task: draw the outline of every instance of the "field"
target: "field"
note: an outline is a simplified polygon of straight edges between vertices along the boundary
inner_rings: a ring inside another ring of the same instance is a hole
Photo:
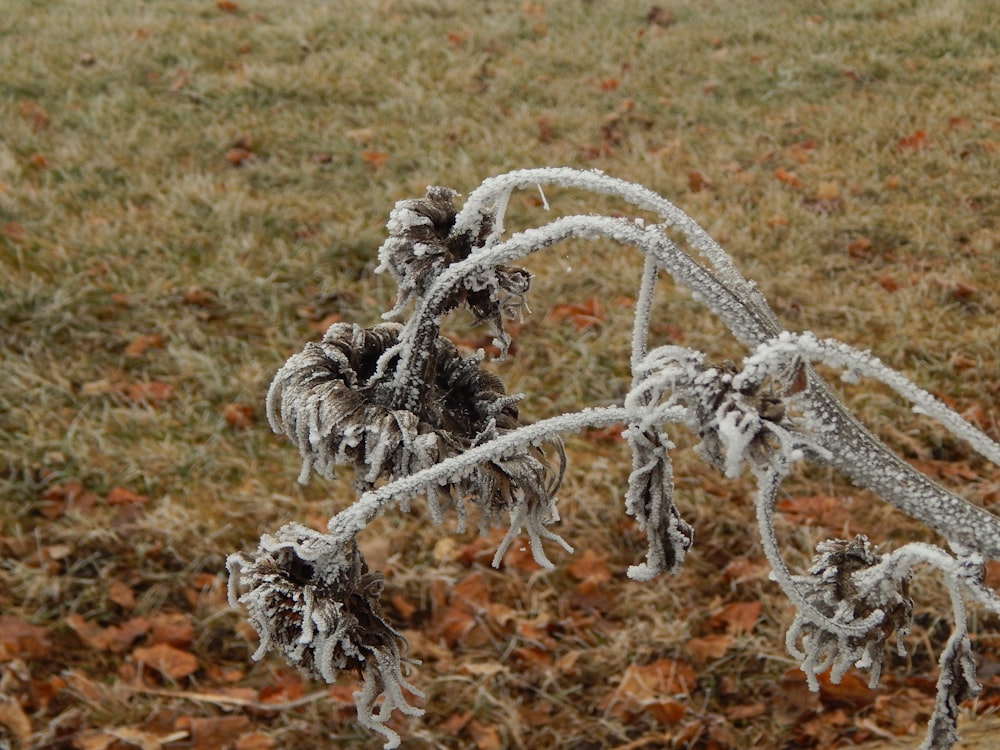
[[[256,635],[226,599],[225,559],[292,519],[317,528],[354,498],[348,475],[298,485],[298,452],[266,424],[263,401],[274,371],[334,321],[374,325],[396,296],[391,277],[373,273],[390,208],[436,184],[467,194],[488,176],[534,165],[593,168],[645,185],[678,204],[725,247],[787,325],[869,349],[1000,440],[1000,85],[1000,17],[989,0],[922,3],[914,0],[598,2],[163,0],[7,0],[0,18],[0,745],[36,750],[377,748],[382,742],[355,723],[350,674],[334,687],[307,680],[273,656],[252,663]],[[360,540],[369,564],[386,572],[385,609],[408,638],[426,716],[394,722],[408,748],[617,750],[917,746],[931,707],[938,652],[951,631],[946,596],[932,575],[912,581],[917,627],[875,691],[856,673],[814,695],[782,644],[793,610],[769,578],[753,522],[752,481],[726,479],[693,456],[691,436],[676,433],[679,506],[697,532],[681,573],[640,585],[623,574],[644,555],[643,540],[621,504],[630,466],[619,432],[567,436],[569,471],[560,496],[560,532],[577,552],[550,551],[557,569],[543,572],[518,548],[498,571],[488,565],[504,531],[485,537],[432,524],[422,502],[379,518]],[[642,258],[628,248],[580,240],[532,257],[531,315],[516,328],[511,358],[491,363],[530,420],[620,399],[629,386],[629,332]],[[807,567],[817,540],[863,532],[889,547],[933,535],[829,470],[809,467],[785,484],[779,529],[790,565]],[[1000,473],[879,387],[839,385],[856,414],[911,463],[982,506],[1000,506]],[[656,306],[655,343],[676,342],[738,361],[745,353],[697,301],[662,281]],[[996,618],[973,618],[983,694],[965,707],[967,748],[986,747],[1000,696],[1000,644]],[[624,211],[614,200],[550,189],[513,195],[508,231],[540,224],[562,214]],[[490,341],[458,313],[446,326],[466,353]]]

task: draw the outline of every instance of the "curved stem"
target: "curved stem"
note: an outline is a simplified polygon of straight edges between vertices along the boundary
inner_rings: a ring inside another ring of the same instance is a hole
[[[859,485],[869,489],[900,510],[940,533],[949,540],[966,546],[987,557],[1000,560],[1000,518],[938,485],[887,449],[836,400],[828,386],[816,377],[812,377],[804,399],[806,416],[813,424],[822,426],[822,438],[831,455],[829,462]],[[741,378],[751,381],[762,380],[761,374],[782,357],[799,356],[869,376],[884,382],[913,403],[917,411],[937,419],[946,429],[965,440],[980,454],[994,463],[1000,464],[1000,446],[931,395],[886,366],[872,355],[836,341],[820,340],[810,333],[802,334],[783,332],[779,337],[762,345],[754,355],[747,358]]]
[[[459,234],[469,232],[477,233],[486,217],[492,217],[494,226],[483,249],[487,249],[498,240],[503,230],[503,214],[507,199],[513,190],[550,184],[618,197],[636,208],[656,213],[667,225],[677,228],[694,248],[709,261],[728,286],[743,297],[776,327],[778,324],[766,301],[754,285],[742,276],[722,247],[689,216],[675,205],[656,193],[641,185],[612,177],[598,170],[586,171],[563,167],[550,167],[518,170],[487,179],[469,195],[462,210],[457,215],[453,232]]]
[[[637,418],[631,409],[620,406],[583,409],[578,412],[556,416],[530,425],[526,425],[413,474],[395,480],[379,488],[365,492],[354,504],[333,516],[328,525],[330,533],[338,535],[356,535],[376,517],[390,501],[419,494],[427,486],[449,483],[482,462],[518,450],[529,444],[538,444],[557,434],[625,423]],[[663,422],[680,420],[684,410],[678,406],[673,412],[664,413]]]
[[[687,287],[705,304],[718,315],[741,343],[751,348],[778,334],[779,329],[771,316],[766,316],[731,289],[710,270],[699,264],[677,247],[664,233],[661,225],[648,226],[633,220],[594,216],[568,216],[556,220],[542,227],[525,230],[503,242],[482,250],[447,268],[420,300],[400,336],[400,341],[405,342],[396,371],[394,389],[400,403],[413,408],[418,398],[418,389],[412,387],[415,374],[421,372],[429,356],[428,344],[437,333],[437,324],[447,299],[463,279],[482,273],[498,265],[511,263],[530,254],[569,238],[595,239],[602,237],[632,246],[652,258],[681,285]]]
[[[775,534],[773,523],[773,514],[778,488],[783,477],[774,469],[755,472],[758,479],[758,492],[756,504],[756,513],[763,551],[772,569],[772,579],[778,584],[782,591],[810,623],[831,633],[863,636],[885,616],[879,609],[856,623],[843,623],[833,620],[821,612],[801,593],[785,563],[780,551]]]

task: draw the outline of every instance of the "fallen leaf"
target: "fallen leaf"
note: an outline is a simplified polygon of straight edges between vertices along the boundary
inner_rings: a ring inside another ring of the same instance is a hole
[[[37,658],[49,655],[51,650],[51,645],[47,637],[47,632],[44,627],[34,625],[12,616],[0,614],[0,661],[9,661],[16,658]]]
[[[485,725],[474,719],[467,724],[466,729],[475,744],[477,750],[500,750],[503,746],[497,727]]]
[[[196,633],[195,628],[188,615],[180,612],[163,612],[152,615],[149,619],[150,625],[149,640],[150,644],[164,643],[175,647],[182,648],[189,646],[194,640]]]
[[[131,655],[136,662],[153,669],[174,680],[179,680],[192,674],[197,671],[199,667],[197,659],[194,655],[165,643],[161,643],[148,647],[140,647],[133,650]]]
[[[781,182],[797,189],[802,187],[802,183],[798,179],[794,173],[779,167],[774,172],[774,177]]]
[[[129,400],[137,404],[162,402],[170,399],[173,394],[174,386],[161,381],[154,380],[152,381],[133,383],[128,386],[127,391],[127,396]]]
[[[131,505],[146,502],[148,497],[136,493],[124,487],[114,486],[108,493],[105,499],[109,505]]]
[[[160,334],[141,334],[132,339],[125,349],[124,353],[126,357],[137,358],[143,356],[148,349],[162,349],[164,346],[164,340]]]
[[[838,532],[842,531],[854,533],[851,523],[852,517],[844,499],[828,495],[813,495],[811,496],[788,496],[778,501],[777,506],[793,523],[808,526],[820,526]]]
[[[768,707],[766,703],[758,702],[758,703],[739,705],[727,708],[725,712],[726,718],[730,721],[740,721],[752,719],[762,716],[767,713]]]
[[[22,242],[28,238],[28,233],[22,225],[16,222],[7,222],[0,230],[0,234],[1,234],[8,239],[17,242]]]
[[[347,131],[344,135],[350,141],[361,144],[368,144],[374,141],[376,134],[373,128],[367,127]]]
[[[700,193],[704,188],[712,186],[709,181],[700,171],[692,170],[687,173],[687,178],[689,191],[693,193]]]
[[[658,705],[660,718],[669,720],[675,715],[675,711],[669,704],[673,700],[672,696],[686,694],[695,686],[695,673],[692,667],[685,662],[664,658],[646,665],[631,665],[625,671],[618,686],[603,697],[597,706],[602,710],[626,720],[645,711],[651,706]]]
[[[548,317],[556,321],[569,318],[578,331],[602,323],[605,318],[605,310],[600,300],[596,298],[590,298],[578,304],[556,304],[550,309]]]
[[[909,150],[918,150],[926,147],[928,144],[927,133],[923,130],[917,130],[911,134],[901,137],[897,141],[897,145],[900,149]]]
[[[31,124],[32,129],[36,131],[42,130],[48,127],[50,123],[50,117],[47,111],[35,102],[30,100],[23,100],[18,103],[18,113]]]
[[[189,718],[187,728],[190,733],[192,742],[190,750],[217,750],[226,746],[231,742],[232,738],[248,732],[251,728],[250,718],[246,716],[224,716],[226,717]]]
[[[665,28],[673,24],[675,21],[674,12],[665,10],[659,6],[655,5],[651,6],[646,16],[646,24],[654,25]]]
[[[237,403],[229,403],[223,406],[222,413],[223,417],[228,425],[235,430],[241,430],[246,429],[252,426],[254,422],[254,410],[253,405]]]
[[[233,166],[240,166],[254,159],[254,153],[248,149],[240,147],[236,147],[228,150],[225,156],[226,160]]]
[[[207,307],[215,303],[216,298],[214,293],[199,286],[191,286],[183,293],[183,299],[185,304],[201,307]]]
[[[235,750],[272,750],[275,746],[275,740],[261,732],[252,732],[239,736],[235,743]]]
[[[850,242],[847,247],[848,253],[852,258],[859,259],[866,259],[870,257],[870,253],[873,243],[871,239],[865,236],[859,236]]]
[[[135,605],[135,596],[133,590],[127,584],[120,580],[114,579],[108,584],[108,596],[110,600],[124,609],[129,610],[133,609]]]
[[[611,574],[606,563],[606,557],[597,555],[593,550],[588,550],[576,558],[573,562],[566,566],[566,572],[571,576],[579,581],[590,580],[597,582],[605,582],[611,580]]]
[[[734,640],[733,635],[721,634],[689,639],[685,645],[685,650],[697,661],[704,662],[720,658],[724,655]]]
[[[168,90],[175,93],[184,88],[191,81],[191,71],[183,68],[178,68],[173,71],[170,82],[168,85]]]
[[[754,602],[739,602],[727,604],[709,618],[708,623],[711,628],[725,628],[731,634],[750,632],[760,615],[762,604],[758,601]]]
[[[361,152],[361,158],[373,168],[378,168],[384,165],[389,160],[389,154],[385,151],[370,149],[366,149]]]
[[[66,623],[87,647],[100,651],[105,651],[113,653],[123,653],[129,649],[135,641],[146,634],[150,627],[150,622],[145,618],[139,617],[128,620],[120,626],[113,626],[103,627],[95,622],[86,620],[83,616],[77,613],[72,613],[66,616]]]
[[[31,735],[32,729],[30,721],[18,702],[11,696],[0,694],[0,726],[5,727],[15,739],[21,742],[26,742],[27,738]]]
[[[216,5],[218,9],[227,12],[234,12],[238,11],[239,7],[237,3],[232,0],[217,0]]]

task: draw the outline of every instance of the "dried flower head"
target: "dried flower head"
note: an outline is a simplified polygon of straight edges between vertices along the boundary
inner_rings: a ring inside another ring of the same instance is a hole
[[[356,468],[356,483],[362,492],[381,480],[409,476],[520,426],[516,397],[507,396],[500,378],[482,369],[480,356],[463,357],[447,338],[436,337],[422,385],[425,392],[414,410],[394,407],[391,388],[383,387],[392,373],[402,325],[387,323],[368,328],[343,323],[331,326],[320,342],[307,344],[303,351],[291,357],[277,374],[268,393],[267,410],[274,431],[285,434],[298,445],[303,462],[300,481],[305,481],[313,468],[326,478],[334,476],[334,466],[347,464]],[[470,466],[442,486],[426,488],[433,515],[439,521],[438,489],[463,513],[462,500],[468,500],[482,508],[484,523],[494,524],[503,513],[524,513],[525,519],[556,519],[552,498],[561,481],[564,459],[559,441],[551,439],[559,463],[554,468],[541,446],[532,446]]]
[[[832,622],[846,626],[868,623],[861,633],[832,630],[824,623],[813,622],[806,613],[799,611],[788,633],[787,642],[789,650],[795,657],[803,660],[802,667],[811,686],[818,689],[817,675],[831,668],[831,680],[836,684],[851,666],[870,670],[870,683],[873,688],[879,681],[887,639],[895,633],[899,653],[904,654],[902,639],[911,629],[913,604],[908,594],[908,574],[897,575],[891,564],[882,565],[883,559],[873,551],[867,537],[859,535],[850,541],[838,539],[821,542],[807,576],[795,576],[793,580],[809,604]],[[801,637],[802,651],[794,645]]]
[[[377,270],[388,270],[397,282],[398,288],[396,306],[383,317],[391,319],[399,316],[409,301],[421,297],[448,266],[464,259],[483,246],[493,227],[493,220],[487,215],[476,231],[455,232],[456,210],[453,201],[458,194],[450,188],[429,186],[423,198],[399,201],[391,212],[387,227],[390,235],[379,250],[380,265]],[[439,314],[463,306],[471,310],[477,321],[490,323],[503,353],[510,342],[502,327],[503,319],[518,317],[525,306],[525,296],[530,288],[531,274],[523,268],[498,264],[486,272],[465,279],[451,292]]]
[[[278,650],[287,662],[328,683],[334,682],[341,671],[356,671],[364,677],[364,686],[358,697],[358,711],[361,722],[385,735],[391,748],[395,734],[383,725],[394,707],[412,716],[423,713],[406,702],[402,689],[422,698],[422,693],[406,682],[401,670],[401,647],[405,649],[406,640],[387,620],[378,601],[384,585],[381,573],[370,573],[353,537],[342,538],[314,531],[294,522],[281,527],[274,535],[263,535],[255,555],[240,553],[230,555],[226,563],[230,573],[229,594],[231,606],[246,605],[249,621],[261,638],[253,659],[260,659],[268,650]],[[378,714],[373,713],[375,696],[386,695]]]

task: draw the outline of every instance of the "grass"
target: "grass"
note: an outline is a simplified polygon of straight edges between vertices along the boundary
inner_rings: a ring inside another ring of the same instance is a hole
[[[224,557],[291,519],[318,524],[352,499],[346,482],[296,485],[297,458],[262,419],[263,396],[274,370],[333,319],[373,324],[395,294],[388,279],[371,273],[391,205],[438,183],[467,193],[487,176],[522,166],[591,166],[646,185],[678,203],[722,243],[767,296],[786,325],[868,348],[998,436],[1000,262],[996,178],[1000,109],[996,85],[1000,21],[989,2],[674,2],[670,22],[644,2],[486,3],[432,0],[381,3],[9,1],[0,22],[0,616],[1,692],[21,708],[0,710],[0,729],[30,748],[124,747],[109,731],[138,726],[167,746],[213,746],[209,729],[228,719],[244,747],[378,747],[353,722],[346,702],[307,701],[280,711],[268,707],[319,692],[271,659],[252,665],[250,635],[224,601]],[[792,615],[763,569],[745,483],[723,480],[686,455],[678,459],[682,511],[697,529],[696,546],[680,576],[643,586],[627,582],[622,571],[641,556],[640,540],[620,509],[628,462],[615,440],[586,435],[569,441],[571,470],[563,495],[563,535],[579,549],[553,572],[490,569],[491,544],[429,525],[422,510],[385,517],[368,533],[370,559],[383,558],[392,613],[411,636],[428,715],[406,726],[410,747],[781,747],[866,740],[883,731],[918,736],[920,720],[891,719],[888,703],[921,706],[917,685],[935,670],[931,650],[943,642],[932,583],[915,583],[925,633],[911,639],[912,656],[876,698],[828,692],[801,711],[781,636]],[[495,365],[533,418],[620,398],[626,386],[629,308],[638,278],[637,254],[602,244],[574,244],[532,259],[534,315],[518,330],[514,359]],[[855,390],[850,402],[888,441],[978,502],[998,502],[998,474],[915,419],[882,391]],[[690,638],[732,634],[733,643],[721,658],[701,660],[682,720],[664,723],[652,712],[618,713],[602,703],[626,669],[662,658],[689,659]],[[850,512],[785,527],[791,561],[805,563],[816,540],[849,527],[898,544],[924,532],[823,471],[803,471],[789,497],[832,496]],[[693,300],[667,289],[658,307],[662,337],[736,359],[743,354]],[[485,584],[493,614],[464,637],[444,638],[442,617],[458,604],[449,589],[477,574]],[[72,614],[107,630],[166,613],[192,626],[167,638],[150,626],[125,648],[82,639]],[[158,643],[195,655],[197,670],[172,679],[143,667],[134,649]],[[550,310],[596,297],[604,301],[604,322],[580,331]],[[730,602],[762,602],[756,626],[731,633],[710,618]],[[595,592],[565,569],[590,548],[613,576]],[[614,202],[556,190],[546,196],[556,212],[614,212]],[[535,194],[512,200],[512,229],[547,221]],[[983,658],[996,662],[995,622],[980,622]],[[999,694],[993,677],[980,709]],[[14,621],[35,628],[15,638]]]

